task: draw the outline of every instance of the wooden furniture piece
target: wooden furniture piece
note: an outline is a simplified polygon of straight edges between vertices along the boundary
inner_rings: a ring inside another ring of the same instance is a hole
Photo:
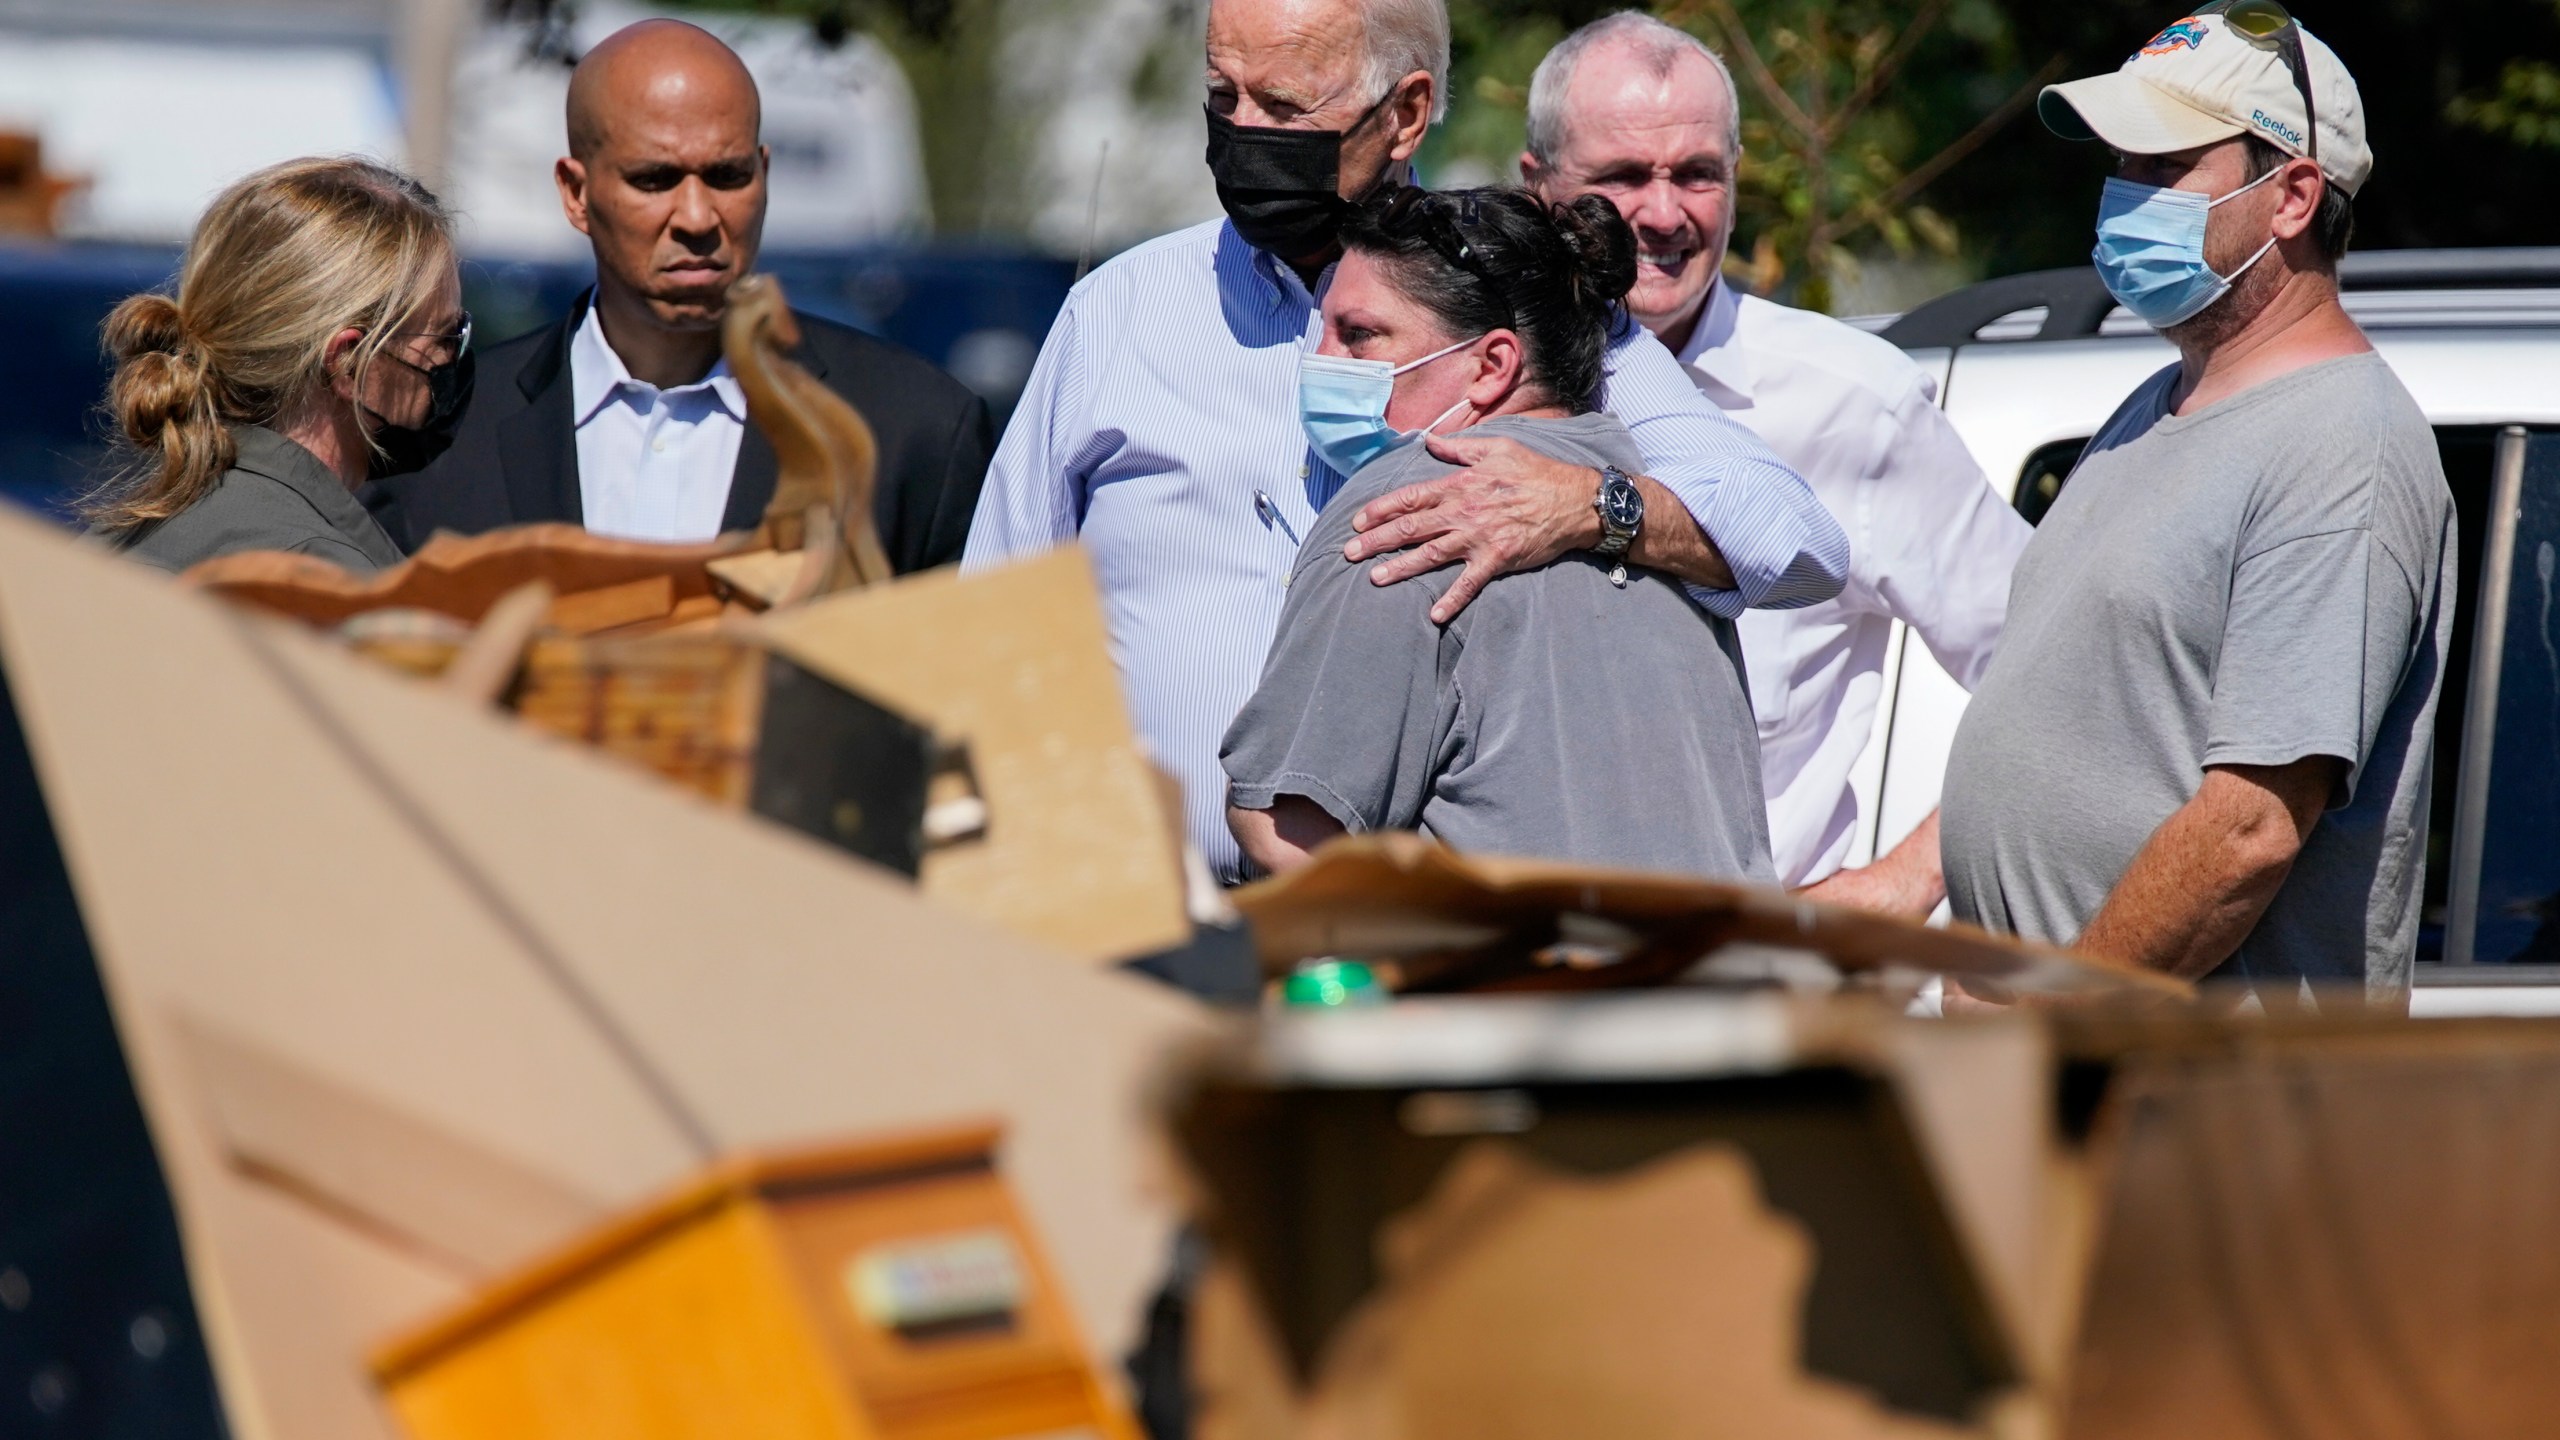
[[[1049,1264],[994,1167],[998,1128],[988,1125],[728,1162],[498,1282],[441,1318],[378,1349],[373,1371],[410,1440],[727,1440],[987,1440],[1036,1434],[1139,1440],[1117,1400],[1099,1380]]]
[[[751,417],[774,445],[779,464],[776,489],[758,533],[775,553],[799,551],[807,562],[773,598],[786,604],[850,586],[887,583],[894,575],[874,523],[877,453],[875,436],[857,411],[781,352],[799,344],[799,332],[779,282],[766,275],[749,275],[732,287],[723,323],[724,351],[747,397]]]
[[[43,162],[41,140],[36,134],[22,131],[0,131],[0,233],[49,238],[58,232],[63,200],[91,182],[85,177],[71,177],[48,172]]]

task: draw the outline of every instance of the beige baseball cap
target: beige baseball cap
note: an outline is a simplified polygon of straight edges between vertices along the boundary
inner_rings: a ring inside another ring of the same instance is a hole
[[[2146,43],[2116,72],[2048,86],[2039,95],[2038,113],[2049,128],[2068,139],[2100,139],[2121,153],[2150,155],[2197,148],[2243,134],[2255,134],[2288,155],[2309,158],[2309,117],[2285,59],[2278,50],[2230,28],[2220,14],[2200,14],[2175,21]],[[2352,77],[2328,46],[2297,25],[2318,115],[2317,161],[2327,178],[2353,196],[2372,169],[2360,96]]]

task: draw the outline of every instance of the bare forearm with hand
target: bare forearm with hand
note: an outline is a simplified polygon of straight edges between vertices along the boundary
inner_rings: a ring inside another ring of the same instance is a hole
[[[1278,795],[1269,809],[1254,809],[1230,805],[1227,812],[1231,830],[1251,872],[1274,876],[1299,866],[1324,842],[1346,833],[1344,826],[1315,802],[1301,795]]]
[[[1841,870],[1796,892],[1812,901],[1909,919],[1926,919],[1946,896],[1939,840],[1939,812],[1933,810],[1909,835],[1884,856],[1864,867]]]
[[[1593,502],[1600,486],[1600,472],[1539,454],[1509,439],[1476,439],[1463,434],[1426,438],[1431,454],[1467,467],[1440,479],[1417,483],[1370,502],[1353,519],[1358,533],[1344,548],[1349,562],[1380,557],[1370,574],[1376,584],[1393,584],[1462,561],[1465,568],[1430,612],[1433,622],[1446,625],[1496,576],[1539,566],[1598,543],[1604,533]],[[1735,578],[1725,558],[1675,493],[1648,477],[1634,478],[1645,502],[1644,522],[1627,556],[1628,562],[1710,589],[1733,589]]]
[[[2251,932],[2281,887],[2327,800],[2345,775],[2343,761],[2318,755],[2277,767],[2225,766],[2208,768],[2197,794],[2163,823],[2140,850],[2073,948],[2084,953],[2195,980],[2227,961]]]

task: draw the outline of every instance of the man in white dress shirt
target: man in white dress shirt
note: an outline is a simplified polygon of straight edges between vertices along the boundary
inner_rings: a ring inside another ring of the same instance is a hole
[[[2003,621],[2012,568],[2031,530],[1996,494],[1936,403],[1934,382],[1889,343],[1829,318],[1739,294],[1719,277],[1733,225],[1733,182],[1740,155],[1737,94],[1722,62],[1696,38],[1642,13],[1622,12],[1576,30],[1543,59],[1532,81],[1524,178],[1553,201],[1590,190],[1611,197],[1638,234],[1639,276],[1629,308],[1685,364],[1700,392],[1758,435],[1806,480],[1851,537],[1850,579],[1836,598],[1794,610],[1749,610],[1738,621],[1757,712],[1774,855],[1781,880],[1825,900],[1910,916],[1928,915],[1945,895],[1935,811],[1876,864],[1844,871],[1859,812],[1849,777],[1873,730],[1892,620],[1910,624],[1953,678],[1970,688],[1986,666]]]

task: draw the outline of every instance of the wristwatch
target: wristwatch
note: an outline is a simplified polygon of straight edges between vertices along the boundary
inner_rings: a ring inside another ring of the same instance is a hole
[[[1593,504],[1603,528],[1603,537],[1591,550],[1596,556],[1613,561],[1624,557],[1641,528],[1644,517],[1644,501],[1642,493],[1629,476],[1615,466],[1602,466],[1602,479]]]

